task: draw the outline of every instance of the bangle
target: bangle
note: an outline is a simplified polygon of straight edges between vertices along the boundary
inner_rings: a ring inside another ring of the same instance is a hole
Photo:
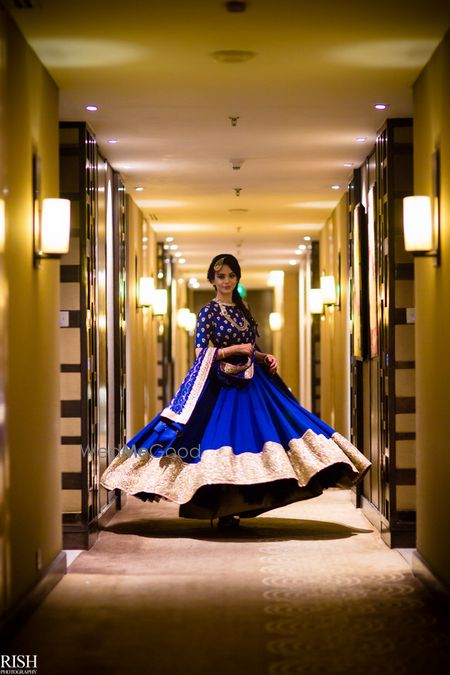
[[[223,360],[224,360],[225,356],[223,347],[222,349],[220,349],[221,354],[220,359]]]

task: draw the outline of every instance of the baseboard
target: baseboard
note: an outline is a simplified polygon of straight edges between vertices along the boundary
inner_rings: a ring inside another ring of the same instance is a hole
[[[430,567],[428,563],[416,549],[413,553],[412,562],[412,572],[436,598],[445,603],[450,607],[450,590],[433,571]]]
[[[8,643],[17,631],[65,575],[67,571],[67,561],[65,551],[61,551],[51,563],[48,567],[41,571],[41,573],[32,589],[14,606],[8,610],[0,619],[0,631],[2,638],[2,643]]]

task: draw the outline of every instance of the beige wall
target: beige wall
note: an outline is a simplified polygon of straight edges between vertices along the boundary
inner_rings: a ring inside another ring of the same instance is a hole
[[[347,197],[344,195],[321,231],[320,244],[320,271],[335,277],[336,283],[338,282],[338,253],[341,257],[341,309],[330,307],[325,309],[325,315],[321,325],[321,418],[342,434],[348,437],[350,433],[349,390],[350,385],[349,376],[350,368],[349,357],[348,290],[347,227]]]
[[[295,396],[299,398],[299,290],[298,273],[296,269],[295,271],[286,271],[284,275],[283,298],[283,325],[281,345],[280,374]],[[274,351],[278,357],[278,353],[274,344]]]
[[[431,195],[432,183],[431,156],[437,144],[441,150],[441,216],[442,266],[436,269],[431,259],[415,259],[416,322],[417,483],[417,549],[435,573],[450,587],[450,501],[449,497],[450,451],[447,425],[450,399],[450,202],[450,35],[447,35],[414,85],[414,193]]]
[[[6,421],[10,452],[10,525],[11,571],[8,604],[14,603],[31,588],[39,575],[37,556],[41,556],[42,568],[48,566],[62,549],[60,490],[61,474],[58,451],[59,445],[59,349],[58,342],[59,264],[58,260],[43,260],[39,270],[33,269],[32,252],[32,150],[34,146],[41,159],[42,197],[59,196],[58,155],[58,93],[56,85],[44,69],[11,20],[7,19],[7,40],[6,131],[7,141],[6,180],[8,191],[6,203],[6,271],[9,289],[9,307],[7,331],[9,348],[6,378]]]
[[[158,410],[156,398],[156,322],[147,309],[136,309],[136,256],[137,258],[137,276],[155,276],[156,244],[156,236],[131,198],[127,195],[128,236],[127,245],[128,267],[127,290],[127,441],[154,417]],[[143,236],[148,239],[144,247]]]

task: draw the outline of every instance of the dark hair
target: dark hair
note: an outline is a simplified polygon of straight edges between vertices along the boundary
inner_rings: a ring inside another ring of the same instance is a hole
[[[208,269],[207,278],[213,285],[216,270],[214,269],[216,264],[220,263],[219,270],[223,265],[227,265],[236,275],[239,283],[241,276],[241,269],[238,260],[231,254],[222,253],[215,256],[212,260]],[[232,300],[241,311],[255,330],[256,333],[259,337],[258,326],[249,309],[244,303],[241,296],[238,291],[236,286],[233,291],[232,296]]]

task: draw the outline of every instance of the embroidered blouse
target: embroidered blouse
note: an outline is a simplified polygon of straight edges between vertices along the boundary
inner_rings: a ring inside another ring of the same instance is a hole
[[[244,343],[255,343],[255,331],[242,312],[234,305],[220,302],[212,300],[200,310],[197,320],[195,348],[202,348],[211,345],[218,348],[226,347],[230,345]]]

